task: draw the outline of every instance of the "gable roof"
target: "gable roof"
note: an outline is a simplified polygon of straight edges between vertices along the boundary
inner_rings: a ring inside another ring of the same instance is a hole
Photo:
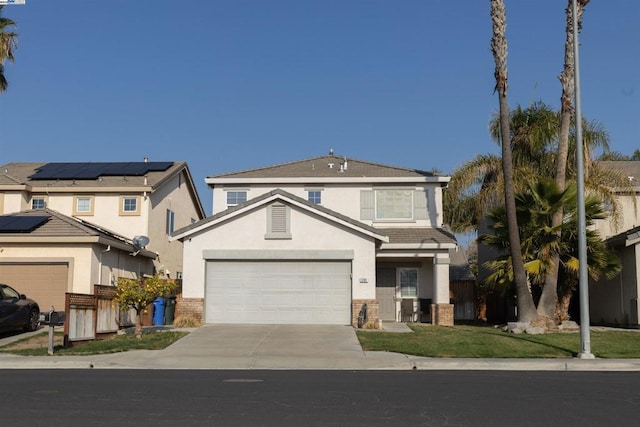
[[[173,162],[145,162],[88,162],[46,163],[42,162],[26,163],[10,163],[0,166],[0,189],[11,189],[28,190],[33,192],[126,191],[146,191],[152,193],[173,177],[181,173],[185,175],[197,209],[201,217],[206,216],[187,164],[183,161]]]
[[[32,209],[6,215],[0,215],[0,218],[17,217],[49,217],[48,219],[33,229],[25,232],[0,232],[0,242],[10,243],[97,243],[114,246],[122,250],[134,252],[134,248],[131,240],[114,232],[75,217],[70,217],[50,209]],[[153,252],[142,249],[139,255],[154,259],[158,256]]]
[[[180,240],[207,229],[219,223],[227,220],[243,213],[278,200],[326,218],[333,222],[337,223],[381,241],[388,241],[387,237],[377,229],[361,222],[327,208],[310,202],[281,189],[275,189],[236,206],[234,206],[223,211],[175,231],[171,236],[171,240]]]
[[[237,172],[227,173],[208,177],[204,180],[209,184],[213,185],[221,183],[266,181],[267,182],[294,182],[291,180],[303,178],[307,181],[328,182],[338,180],[343,181],[369,180],[378,178],[391,179],[401,179],[406,182],[449,182],[449,177],[415,169],[405,168],[364,161],[331,154],[328,155]]]

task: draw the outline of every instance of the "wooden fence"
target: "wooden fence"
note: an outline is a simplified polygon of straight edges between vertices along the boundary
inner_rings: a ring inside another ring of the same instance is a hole
[[[121,328],[135,325],[135,310],[120,312],[118,304],[113,301],[116,293],[116,288],[112,286],[94,285],[94,294],[65,293],[65,310],[67,317],[64,327],[64,346],[72,346],[74,342],[91,340],[115,333]]]
[[[120,329],[135,326],[136,316],[135,309],[120,312],[118,304],[114,300],[116,293],[116,286],[94,285],[94,294],[65,293],[65,302],[66,321],[64,325],[64,346],[73,346],[73,343],[98,339],[105,336],[115,334]],[[142,325],[152,325],[152,303],[141,315]],[[181,291],[181,281],[178,281],[178,288],[177,293]]]

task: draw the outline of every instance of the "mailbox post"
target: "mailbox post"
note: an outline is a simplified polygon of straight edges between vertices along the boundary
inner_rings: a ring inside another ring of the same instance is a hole
[[[39,316],[40,324],[49,326],[48,343],[48,354],[53,356],[54,340],[54,326],[63,326],[66,319],[66,311],[56,311],[52,305],[51,311],[47,312],[41,312]]]

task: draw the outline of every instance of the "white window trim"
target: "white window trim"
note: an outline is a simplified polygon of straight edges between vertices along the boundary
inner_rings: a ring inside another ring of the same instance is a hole
[[[171,235],[175,230],[175,212],[170,209],[166,209],[166,214],[165,221],[166,219],[165,230],[167,235]]]
[[[404,188],[378,188],[374,190],[374,221],[379,222],[400,222],[413,221],[415,220],[414,215],[415,204],[414,197],[414,189]],[[402,191],[410,193],[411,201],[410,216],[405,218],[379,218],[378,215],[379,211],[378,206],[378,194],[382,191]]]
[[[418,298],[419,282],[420,275],[419,273],[419,269],[414,267],[398,267],[397,270],[397,274],[398,294],[400,298]],[[403,289],[401,280],[402,271],[411,270],[416,271],[416,291],[415,295],[403,295],[402,290]]]
[[[248,200],[248,190],[243,188],[244,189],[225,189],[225,203],[228,208],[231,207],[237,206],[241,203],[230,204],[228,199],[229,193],[245,193],[245,201]],[[245,202],[240,202],[243,203]]]
[[[307,201],[318,205],[322,205],[323,198],[322,193],[322,189],[306,189],[307,195]],[[317,202],[310,200],[310,193],[319,193],[320,200],[321,201]]]
[[[48,206],[48,196],[32,196],[30,205],[31,207],[31,209],[40,209],[47,208]],[[43,200],[44,204],[44,207],[42,208],[34,208],[33,206],[34,200]]]

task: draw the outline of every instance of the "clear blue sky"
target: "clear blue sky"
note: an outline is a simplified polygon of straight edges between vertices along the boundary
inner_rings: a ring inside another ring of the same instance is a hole
[[[499,150],[488,137],[487,123],[497,109],[490,42],[489,0],[196,0],[192,1],[140,0],[28,0],[25,6],[5,6],[3,15],[17,21],[20,36],[15,64],[4,64],[10,88],[0,96],[0,161],[140,161],[146,156],[155,161],[187,160],[207,212],[211,212],[211,194],[203,183],[206,176],[318,156],[333,148],[337,154],[359,159],[428,170],[434,167],[448,173],[477,154]],[[610,133],[612,149],[629,155],[640,146],[640,0],[591,0],[585,14],[580,50],[583,114],[604,124]],[[565,0],[507,1],[509,57],[510,105],[527,105],[538,99],[558,108],[561,88],[557,77],[562,70],[565,29]]]

